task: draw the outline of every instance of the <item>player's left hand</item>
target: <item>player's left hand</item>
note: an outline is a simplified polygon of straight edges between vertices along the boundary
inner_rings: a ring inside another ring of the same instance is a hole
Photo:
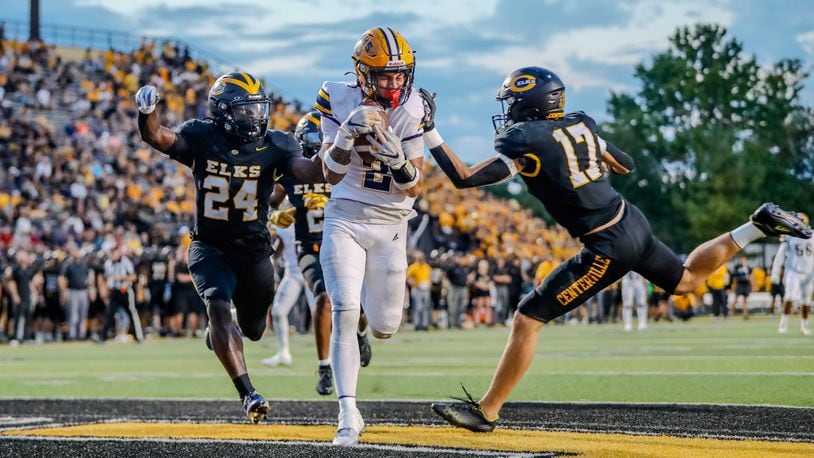
[[[424,112],[423,123],[425,132],[429,132],[435,128],[435,122],[436,106],[435,101],[436,93],[432,93],[421,87],[419,90],[422,100],[424,108]]]
[[[374,157],[390,168],[395,170],[400,169],[404,166],[407,160],[401,144],[401,140],[389,126],[386,130],[379,125],[374,126],[375,137],[368,135],[367,139],[373,147],[371,153]]]
[[[287,228],[293,224],[296,220],[293,215],[296,210],[296,207],[293,207],[286,210],[277,210],[272,213],[269,218],[269,222],[281,228]]]
[[[330,198],[324,194],[308,192],[303,196],[303,200],[305,207],[309,210],[315,210],[324,208]]]

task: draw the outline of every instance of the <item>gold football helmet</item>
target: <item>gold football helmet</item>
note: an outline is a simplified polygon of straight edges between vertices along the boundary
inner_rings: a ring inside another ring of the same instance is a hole
[[[798,212],[798,218],[806,224],[809,224],[809,217],[806,213],[802,212]]]
[[[384,106],[394,108],[404,103],[409,96],[413,83],[415,64],[414,52],[404,37],[393,28],[379,27],[366,30],[356,44],[353,57],[358,83],[365,96],[375,100]],[[376,81],[376,75],[384,72],[401,72],[405,74],[405,83],[400,89],[384,89],[380,94]]]

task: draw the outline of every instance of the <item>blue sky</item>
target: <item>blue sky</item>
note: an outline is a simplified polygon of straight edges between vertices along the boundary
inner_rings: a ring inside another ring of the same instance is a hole
[[[610,91],[635,92],[634,66],[668,47],[668,37],[680,26],[703,22],[721,24],[744,43],[745,50],[766,66],[784,57],[802,58],[810,71],[814,65],[814,5],[810,0],[746,1],[562,0],[489,0],[467,1],[421,0],[400,3],[368,0],[292,0],[286,1],[140,0],[133,2],[98,0],[41,0],[42,22],[107,28],[138,34],[178,37],[222,57],[227,64],[264,76],[273,90],[310,104],[323,80],[342,80],[345,72],[352,70],[350,55],[356,40],[365,29],[386,24],[403,33],[417,52],[416,85],[438,92],[438,127],[446,139],[466,159],[472,161],[490,156],[493,134],[490,118],[500,107],[493,99],[505,75],[522,65],[540,65],[555,71],[568,86],[568,110],[583,110],[600,120],[606,117],[605,108]],[[26,20],[28,2],[21,0],[5,6],[0,18]],[[808,78],[804,102],[814,106],[814,78]]]

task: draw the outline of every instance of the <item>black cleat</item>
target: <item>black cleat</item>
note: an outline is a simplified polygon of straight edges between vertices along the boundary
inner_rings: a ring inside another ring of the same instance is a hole
[[[266,419],[266,417],[270,408],[268,403],[260,394],[255,391],[243,397],[242,402],[243,402],[243,406],[248,418],[256,424]]]
[[[363,367],[367,367],[371,361],[372,355],[372,351],[369,340],[367,334],[361,335],[357,333],[357,338],[359,347],[360,355],[360,365]]]
[[[316,387],[316,391],[321,395],[329,395],[333,393],[333,382],[332,369],[330,365],[324,366],[319,366],[318,371],[318,381]]]
[[[433,403],[432,408],[434,412],[443,418],[449,423],[454,426],[467,429],[474,432],[493,432],[498,418],[491,420],[487,419],[480,406],[464,388],[467,399],[459,398],[453,398],[462,402],[448,403]]]
[[[783,210],[773,203],[764,203],[754,212],[750,218],[751,222],[760,230],[768,236],[777,236],[786,235],[804,239],[808,239],[812,237],[812,229],[795,214],[795,213]]]

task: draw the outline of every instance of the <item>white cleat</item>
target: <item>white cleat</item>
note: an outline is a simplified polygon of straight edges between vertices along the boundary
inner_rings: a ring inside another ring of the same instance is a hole
[[[638,326],[638,331],[641,332],[646,332],[648,330],[648,326],[646,325],[642,325]]]
[[[353,409],[346,412],[340,411],[339,416],[339,423],[337,433],[331,444],[337,446],[353,446],[358,445],[360,435],[365,431],[365,425],[362,417],[358,409]]]
[[[801,327],[801,331],[804,336],[810,336],[812,333],[811,329],[806,327]]]
[[[788,330],[788,316],[786,315],[782,315],[780,319],[778,330],[779,334],[786,334]]]
[[[292,356],[288,353],[278,353],[273,356],[262,360],[262,364],[273,367],[282,366],[291,366],[293,361]]]
[[[625,332],[631,332],[632,330],[632,325],[628,324],[625,324],[623,330]]]

